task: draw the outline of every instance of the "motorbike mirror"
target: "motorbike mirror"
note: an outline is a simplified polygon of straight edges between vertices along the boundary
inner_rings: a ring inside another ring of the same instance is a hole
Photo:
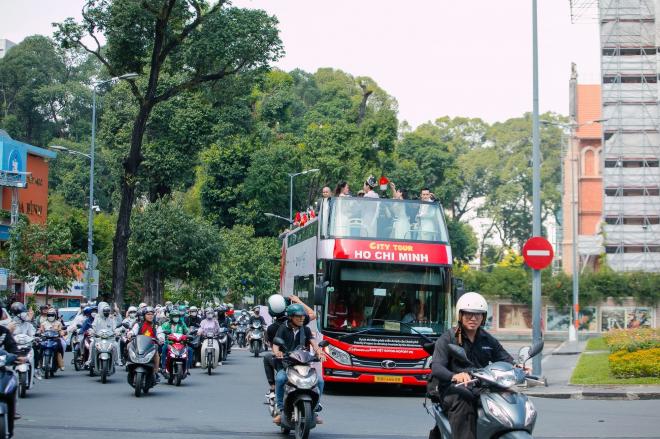
[[[281,346],[285,345],[285,341],[281,338],[279,337],[275,337],[273,340],[273,344],[280,346]]]
[[[544,341],[542,340],[533,345],[530,350],[529,353],[529,358],[531,358],[541,353],[544,347]]]
[[[456,359],[468,364],[471,364],[470,360],[469,360],[465,351],[462,347],[454,344],[451,344],[448,346],[450,355]]]
[[[123,324],[122,322],[122,326],[127,329],[130,329],[130,324],[128,322],[124,322]]]
[[[76,323],[76,327],[79,329],[82,328],[82,324],[78,323],[77,325]]]
[[[327,340],[323,340],[318,343],[319,347],[322,347],[323,348],[329,345],[329,342]]]
[[[520,364],[524,364],[530,357],[529,353],[531,348],[528,346],[524,346],[526,347],[521,347],[518,353],[518,363]]]
[[[428,342],[430,343],[425,343],[423,346],[424,351],[431,355],[433,354],[435,346],[435,343],[433,342]]]

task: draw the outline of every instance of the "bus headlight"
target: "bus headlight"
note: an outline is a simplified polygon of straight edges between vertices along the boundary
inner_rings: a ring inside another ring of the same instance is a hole
[[[327,354],[334,360],[339,363],[345,365],[351,365],[350,355],[346,352],[332,345],[327,345],[324,349]]]

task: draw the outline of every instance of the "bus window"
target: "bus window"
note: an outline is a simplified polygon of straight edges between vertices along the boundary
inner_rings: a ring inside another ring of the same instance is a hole
[[[304,276],[294,276],[294,285],[293,294],[297,296],[304,302],[311,307],[313,305],[314,283],[314,278],[312,274]]]

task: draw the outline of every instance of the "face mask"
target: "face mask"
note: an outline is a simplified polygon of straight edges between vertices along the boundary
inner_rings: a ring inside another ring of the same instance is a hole
[[[195,317],[197,316],[197,312],[195,311],[194,311],[190,313],[190,316]]]
[[[55,321],[55,317],[53,316],[49,316],[48,315],[47,320],[51,322]]]
[[[111,311],[107,310],[103,312],[103,314],[105,317],[109,317],[110,313],[110,312]]]
[[[134,319],[136,317],[136,313],[135,312],[131,312],[130,314],[129,312],[129,318]]]
[[[206,317],[206,319],[210,320],[213,319],[213,314],[207,314]]]
[[[172,320],[174,323],[178,323],[179,321],[179,317],[173,317]]]

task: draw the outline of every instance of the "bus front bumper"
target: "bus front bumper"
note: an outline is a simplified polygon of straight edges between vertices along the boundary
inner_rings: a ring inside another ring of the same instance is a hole
[[[430,369],[412,371],[403,369],[399,370],[394,369],[378,371],[359,368],[335,368],[323,364],[323,377],[326,382],[376,384],[394,384],[416,386],[426,386],[427,382],[427,378],[431,371]]]

